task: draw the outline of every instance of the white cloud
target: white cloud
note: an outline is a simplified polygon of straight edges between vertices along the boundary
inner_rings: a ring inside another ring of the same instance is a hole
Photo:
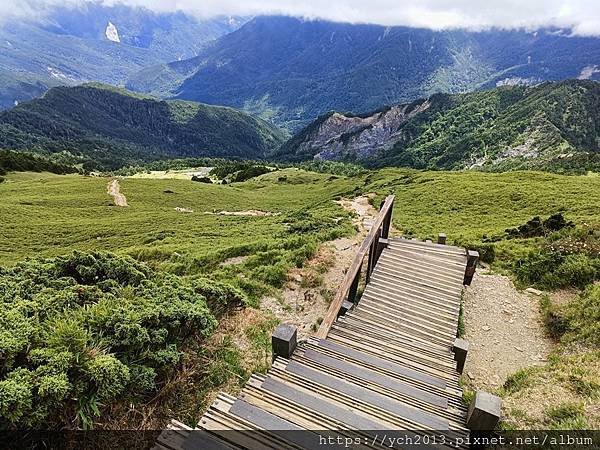
[[[596,0],[322,0],[113,0],[101,0],[106,4],[122,3],[147,7],[156,11],[169,11],[182,10],[199,16],[281,14],[356,23],[374,23],[384,25],[404,25],[439,29],[458,28],[483,29],[491,27],[536,29],[542,27],[571,28],[575,34],[600,36],[600,2]],[[84,0],[0,0],[0,16],[38,14],[53,4],[75,4]]]

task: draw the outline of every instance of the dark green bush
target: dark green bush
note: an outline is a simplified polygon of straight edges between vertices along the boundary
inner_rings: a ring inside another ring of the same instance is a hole
[[[58,174],[76,173],[80,171],[72,166],[52,161],[40,155],[35,155],[30,153],[2,150],[0,152],[0,176],[10,172],[21,172],[25,171],[40,172],[46,171]],[[2,177],[0,177],[0,182],[2,182]]]
[[[288,265],[282,262],[280,262],[273,265],[268,265],[259,267],[253,270],[252,273],[255,278],[269,285],[277,288],[281,288],[285,283],[287,279],[287,274],[289,269]]]
[[[234,174],[231,178],[231,182],[242,182],[261,175],[273,171],[265,166],[251,166],[241,170]]]
[[[542,250],[537,252],[530,253],[527,257],[517,260],[514,267],[514,271],[519,281],[526,284],[534,284],[547,289],[552,289],[569,286],[583,288],[594,281],[600,274],[598,270],[598,259],[584,254],[572,254],[564,255],[555,251]]]
[[[577,298],[573,300],[566,306],[564,314],[566,322],[568,323],[566,336],[567,340],[590,344],[599,347],[600,345],[600,285],[595,285],[590,287]]]
[[[210,175],[232,182],[242,182],[247,180],[272,171],[273,170],[261,164],[257,164],[251,161],[221,161],[211,170]]]
[[[206,337],[214,328],[216,321],[208,305],[220,311],[229,305],[243,303],[244,297],[240,291],[230,286],[199,278],[187,281],[172,275],[158,275],[145,265],[130,258],[100,253],[76,253],[66,257],[29,260],[9,269],[0,269],[0,428],[63,425],[64,419],[84,427],[91,425],[103,406],[115,401],[127,401],[155,390],[158,378],[179,362],[186,340],[193,336]]]
[[[208,177],[203,176],[199,176],[193,175],[191,179],[191,181],[209,184],[212,184],[212,180]]]
[[[589,256],[582,254],[575,254],[571,255],[567,255],[555,271],[556,280],[553,276],[552,280],[559,285],[568,285],[583,288],[594,281],[598,274],[593,260]]]

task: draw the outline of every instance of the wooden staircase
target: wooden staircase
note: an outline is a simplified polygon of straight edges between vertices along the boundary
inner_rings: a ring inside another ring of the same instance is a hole
[[[382,207],[382,213],[373,226],[317,334],[295,347],[295,333],[290,339],[290,354],[277,355],[267,375],[253,375],[237,398],[221,393],[197,424],[196,432],[178,422],[172,422],[169,429],[161,434],[157,449],[283,449],[323,448],[319,441],[326,435],[355,440],[359,449],[364,443],[375,444],[384,431],[399,434],[402,429],[415,439],[434,443],[431,448],[444,448],[443,441],[453,448],[467,448],[456,444],[456,439],[466,441],[469,434],[466,424],[468,410],[463,403],[459,379],[463,361],[457,366],[455,347],[463,282],[468,279],[473,256],[463,249],[439,244],[397,238],[387,239],[393,199],[388,198]],[[367,284],[358,302],[358,290],[362,261],[368,255]]]

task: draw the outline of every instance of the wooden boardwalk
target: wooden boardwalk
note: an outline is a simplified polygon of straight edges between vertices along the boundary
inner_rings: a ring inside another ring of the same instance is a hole
[[[454,347],[457,331],[461,295],[468,262],[467,252],[463,249],[444,245],[397,238],[382,238],[382,231],[387,237],[386,220],[382,217],[366,241],[364,256],[369,252],[368,282],[359,301],[355,300],[363,259],[349,273],[318,334],[290,350],[289,359],[278,355],[267,375],[253,375],[237,398],[221,393],[198,423],[197,429],[209,431],[197,434],[175,421],[159,440],[158,448],[181,449],[221,448],[225,449],[320,448],[319,437],[326,429],[338,436],[369,440],[384,430],[409,430],[412,434],[421,436],[444,435],[449,441],[455,437],[467,438],[469,431],[466,426],[467,408],[463,405]],[[347,302],[348,298],[355,301],[350,306]]]

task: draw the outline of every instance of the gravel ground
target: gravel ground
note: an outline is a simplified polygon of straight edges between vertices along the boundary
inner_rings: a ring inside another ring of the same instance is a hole
[[[479,269],[470,287],[466,288],[463,299],[465,326],[465,339],[470,343],[470,347],[464,371],[472,388],[493,391],[502,385],[508,376],[522,368],[546,363],[552,346],[551,341],[545,335],[539,309],[539,296],[518,291],[508,277],[499,275],[490,275]]]

